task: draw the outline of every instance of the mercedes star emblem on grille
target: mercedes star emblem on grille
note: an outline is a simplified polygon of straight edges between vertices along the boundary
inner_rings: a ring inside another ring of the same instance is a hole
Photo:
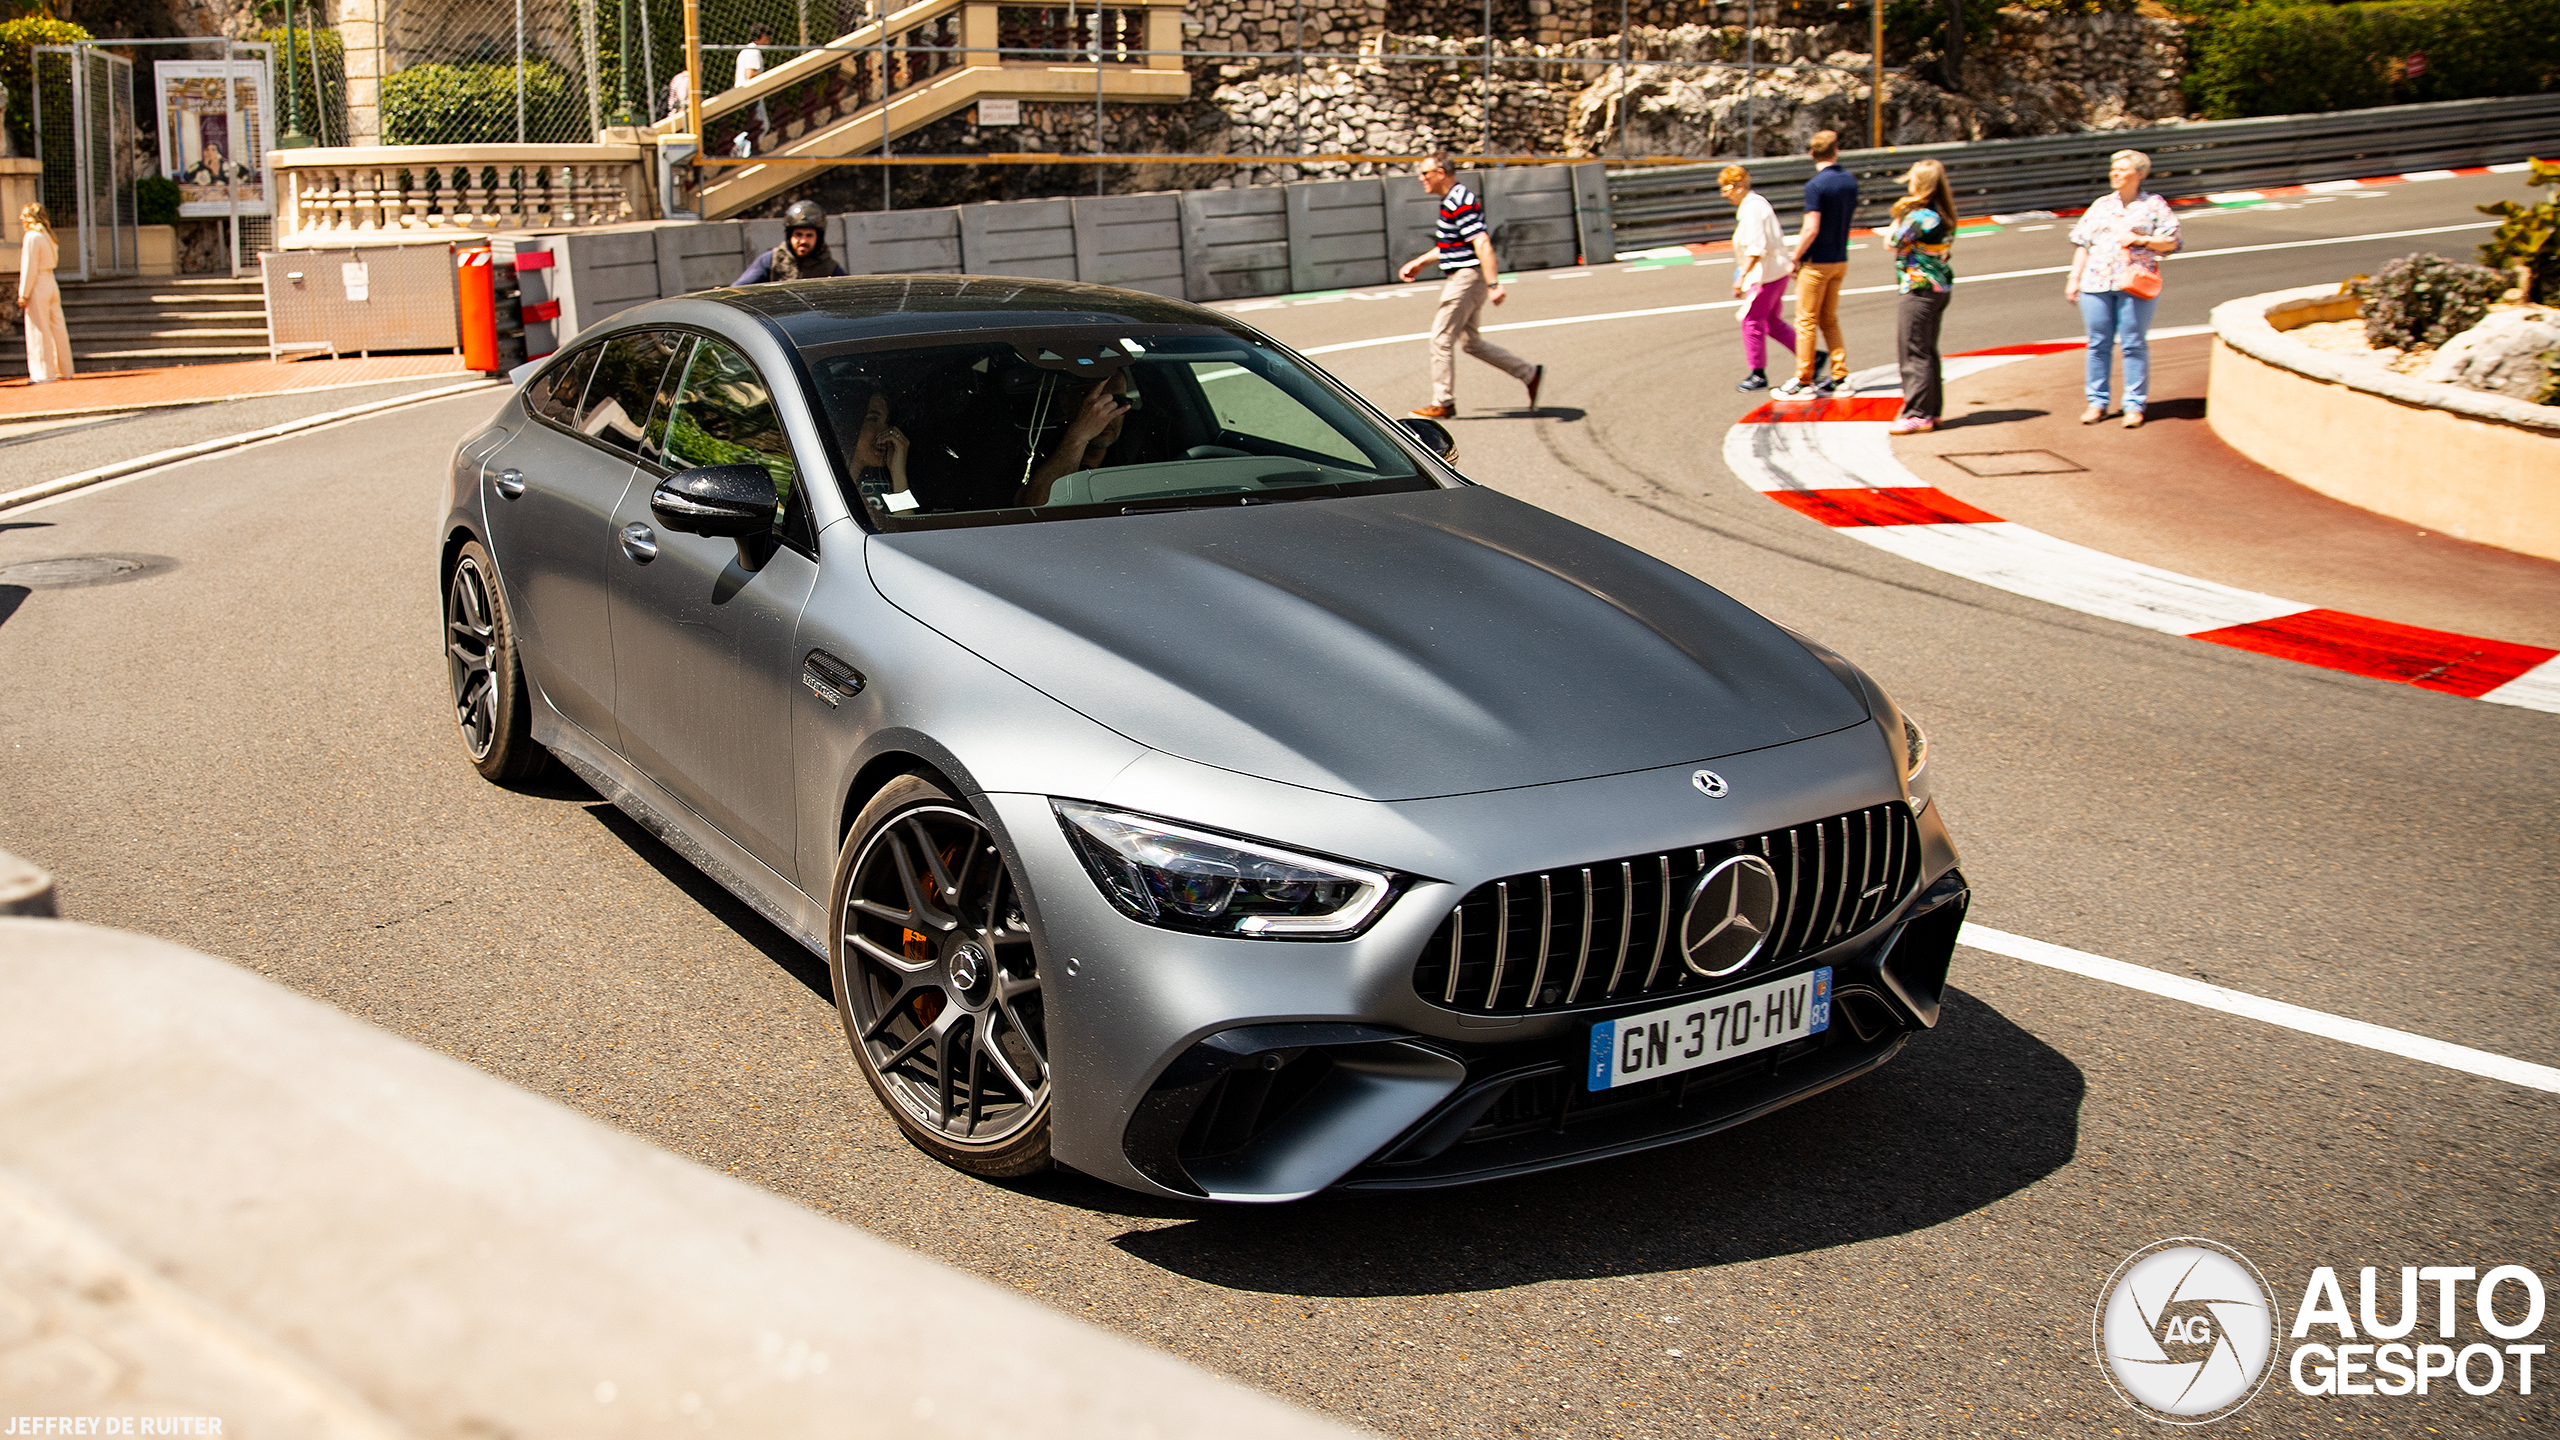
[[[1729,793],[1730,787],[1724,778],[1712,770],[1700,769],[1693,773],[1691,781],[1694,787],[1710,798],[1722,798]]]
[[[1709,870],[1696,884],[1681,929],[1682,960],[1692,972],[1709,979],[1730,975],[1746,966],[1766,944],[1778,910],[1778,884],[1775,870],[1762,858],[1749,854],[1730,857]]]

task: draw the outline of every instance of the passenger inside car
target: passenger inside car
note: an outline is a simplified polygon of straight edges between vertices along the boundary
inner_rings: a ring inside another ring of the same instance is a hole
[[[1309,495],[1339,487],[1419,480],[1408,457],[1382,445],[1346,408],[1357,403],[1327,390],[1283,358],[1235,336],[1190,334],[1134,335],[1115,332],[1053,332],[1036,344],[1009,340],[856,351],[812,358],[818,398],[844,449],[855,508],[895,529],[918,523],[1008,523],[1165,504],[1256,503],[1283,490]],[[903,487],[886,437],[893,429],[905,437]]]
[[[1111,448],[1121,441],[1127,417],[1143,400],[1125,369],[1090,385],[1058,441],[1033,471],[1017,502],[1033,506],[1048,504],[1054,482],[1072,472],[1102,467]]]

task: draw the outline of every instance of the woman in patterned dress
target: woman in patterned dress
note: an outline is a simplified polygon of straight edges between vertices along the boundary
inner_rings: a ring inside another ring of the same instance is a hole
[[[2123,352],[2123,424],[2130,429],[2143,424],[2148,382],[2147,332],[2159,294],[2161,258],[2180,249],[2179,223],[2165,199],[2139,189],[2151,166],[2147,154],[2124,149],[2111,156],[2109,175],[2113,190],[2093,203],[2074,226],[2069,238],[2076,248],[2065,296],[2078,304],[2083,317],[2087,344],[2084,425],[2103,421],[2111,405],[2110,382],[2114,350]]]
[[[1951,255],[1958,219],[1946,172],[1938,159],[1921,159],[1904,178],[1906,194],[1895,202],[1885,238],[1892,251],[1900,298],[1898,317],[1898,354],[1904,400],[1899,416],[1888,429],[1893,435],[1933,431],[1944,409],[1939,337],[1953,282]]]

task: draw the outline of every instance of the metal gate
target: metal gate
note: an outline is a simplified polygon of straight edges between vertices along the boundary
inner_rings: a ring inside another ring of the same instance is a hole
[[[135,185],[136,138],[132,62],[85,44],[33,47],[35,143],[43,166],[42,193],[59,237],[69,227],[78,243],[64,246],[60,265],[68,278],[84,280],[137,273],[139,263]]]

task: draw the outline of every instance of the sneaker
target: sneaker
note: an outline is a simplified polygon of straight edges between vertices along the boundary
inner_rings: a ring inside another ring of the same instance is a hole
[[[1538,365],[1533,368],[1533,372],[1526,382],[1527,400],[1529,408],[1534,411],[1538,405],[1538,399],[1543,380],[1545,366]]]
[[[1833,395],[1845,384],[1840,378],[1825,378],[1816,382],[1811,388],[1815,396],[1828,397]]]
[[[1937,422],[1933,418],[1917,416],[1904,416],[1892,422],[1888,429],[1888,434],[1901,435],[1932,432]]]
[[[1800,378],[1792,378],[1783,385],[1778,387],[1772,392],[1775,396],[1787,398],[1807,397],[1815,394],[1815,388]]]
[[[1412,417],[1440,420],[1453,418],[1455,413],[1454,405],[1440,405],[1436,404],[1413,409],[1409,413]]]
[[[1735,386],[1737,391],[1752,392],[1769,389],[1771,384],[1763,371],[1755,370]]]
[[[2091,403],[2084,411],[2080,417],[2080,423],[2086,425],[2100,423],[2106,417],[2106,409],[2103,404]]]

